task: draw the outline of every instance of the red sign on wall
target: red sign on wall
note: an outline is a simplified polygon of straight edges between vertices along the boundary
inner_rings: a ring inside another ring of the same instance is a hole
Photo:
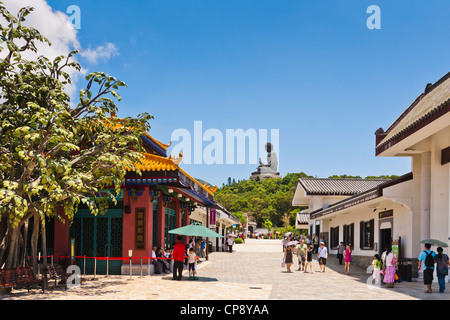
[[[215,208],[211,208],[210,211],[210,220],[209,227],[215,229],[216,225],[216,210]]]

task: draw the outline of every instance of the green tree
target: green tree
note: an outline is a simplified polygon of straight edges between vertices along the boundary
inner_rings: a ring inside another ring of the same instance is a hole
[[[268,219],[267,218],[264,222],[264,227],[268,229],[269,233],[272,230],[273,226],[272,222]]]
[[[81,69],[80,65],[73,60],[76,50],[67,56],[61,56],[51,61],[45,55],[33,60],[25,60],[22,55],[28,51],[37,52],[36,42],[51,44],[38,30],[22,25],[26,18],[34,9],[30,7],[21,8],[16,18],[0,2],[0,12],[7,24],[0,26],[2,41],[0,48],[6,57],[0,61],[0,155],[0,220],[2,224],[0,238],[0,265],[10,268],[26,264],[36,265],[37,244],[40,230],[43,246],[43,255],[46,256],[45,220],[53,218],[71,221],[80,203],[86,204],[93,214],[104,213],[107,208],[108,199],[96,199],[92,196],[102,187],[114,188],[118,191],[123,182],[126,170],[138,171],[134,164],[142,158],[140,136],[149,128],[148,121],[153,117],[145,113],[135,118],[118,119],[109,115],[117,113],[116,100],[122,100],[117,90],[127,84],[102,72],[88,74],[86,89],[80,90],[79,103],[72,104],[65,88],[72,81],[66,70],[70,68]],[[34,220],[31,232],[31,261],[28,260],[27,248],[30,218]]]

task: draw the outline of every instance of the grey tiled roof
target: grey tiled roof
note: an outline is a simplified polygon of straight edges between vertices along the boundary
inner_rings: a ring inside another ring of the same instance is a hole
[[[348,198],[333,204],[327,208],[323,209],[319,209],[310,213],[311,218],[313,219],[335,212],[342,210],[347,209],[353,206],[376,198],[383,196],[383,191],[385,188],[393,186],[413,179],[413,174],[411,172],[402,176],[392,180],[387,180],[376,187],[373,188],[359,194],[354,195]]]
[[[308,213],[304,213],[298,212],[297,215],[297,220],[298,224],[308,224],[309,222],[310,214]]]
[[[355,195],[366,191],[376,187],[381,184],[389,180],[375,179],[356,179],[322,178],[300,178],[299,182],[305,190],[307,195]]]

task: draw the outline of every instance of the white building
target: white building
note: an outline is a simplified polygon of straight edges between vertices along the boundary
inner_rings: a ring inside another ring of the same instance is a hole
[[[353,256],[358,264],[367,266],[374,254],[379,253],[392,241],[400,241],[400,259],[408,266],[402,271],[409,273],[409,277],[417,277],[417,258],[423,247],[420,240],[432,238],[450,243],[450,106],[450,73],[434,84],[428,84],[425,90],[399,117],[386,131],[379,128],[376,132],[376,156],[403,157],[411,157],[411,172],[395,180],[389,181],[382,181],[376,186],[342,199],[343,194],[314,196],[309,197],[298,188],[292,204],[302,197],[309,200],[311,211],[310,226],[328,234],[330,241],[329,247],[333,250],[333,245],[340,241],[353,244]]]
[[[206,208],[199,206],[191,213],[190,217],[191,223],[195,221],[201,223],[202,225],[210,227],[214,231],[225,237],[223,238],[208,238],[212,245],[212,251],[222,251],[222,245],[226,239],[227,229],[235,224],[240,224],[240,220],[233,215],[220,205],[216,203],[215,206],[216,212],[215,227],[207,223],[207,217],[209,217],[212,211],[207,212]]]

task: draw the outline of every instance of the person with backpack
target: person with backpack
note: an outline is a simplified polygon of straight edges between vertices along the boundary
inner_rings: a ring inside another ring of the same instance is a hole
[[[427,243],[423,246],[425,250],[420,253],[418,259],[418,270],[420,271],[423,264],[423,273],[424,283],[427,287],[427,291],[424,292],[426,293],[432,293],[431,284],[432,286],[434,268],[435,260],[435,256],[436,256],[435,252],[431,250],[431,244]]]
[[[439,286],[439,292],[445,292],[445,278],[448,274],[448,270],[450,265],[450,261],[448,256],[447,255],[443,253],[443,248],[438,246],[437,250],[438,254],[436,256],[436,262],[437,274]]]

